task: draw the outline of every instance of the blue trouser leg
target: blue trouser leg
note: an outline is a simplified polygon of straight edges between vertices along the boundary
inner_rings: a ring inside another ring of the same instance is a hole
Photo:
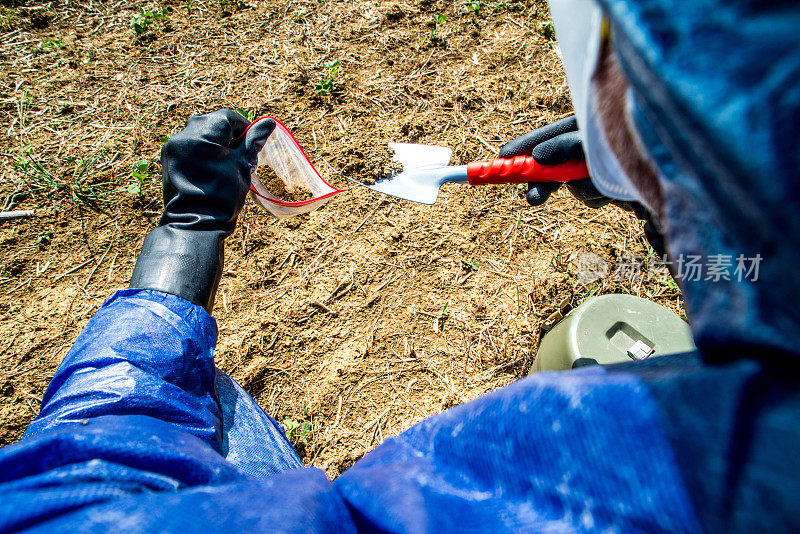
[[[44,396],[41,410],[21,441],[0,450],[0,532],[33,528],[50,532],[64,530],[162,530],[188,532],[199,529],[282,530],[299,525],[323,531],[352,529],[347,510],[321,470],[303,467],[280,425],[265,413],[235,381],[214,367],[213,353],[217,332],[215,320],[200,307],[172,295],[147,290],[125,290],[114,294],[92,318],[59,367]]]
[[[200,439],[248,474],[259,478],[303,466],[279,424],[265,413],[235,381],[214,367],[213,350],[217,335],[216,322],[202,308],[175,296],[149,290],[124,290],[113,295],[93,317],[59,367],[44,396],[41,413],[30,426],[23,439],[28,439],[64,425],[109,415],[120,416],[143,415],[171,424],[177,429]]]

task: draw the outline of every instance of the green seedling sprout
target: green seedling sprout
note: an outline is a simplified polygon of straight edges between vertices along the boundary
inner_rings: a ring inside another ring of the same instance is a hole
[[[131,173],[131,177],[134,181],[129,185],[118,188],[117,191],[124,191],[133,196],[141,196],[145,185],[151,181],[151,167],[148,161],[143,159],[136,163]]]
[[[442,308],[438,314],[434,317],[433,326],[433,330],[438,333],[443,325],[444,321],[447,319],[448,315],[447,311],[450,301],[447,301]]]
[[[327,62],[322,65],[327,70],[327,74],[320,82],[315,85],[314,89],[317,95],[324,96],[329,94],[336,90],[336,85],[335,79],[338,74],[340,66],[340,62],[337,60],[335,61]]]
[[[34,51],[34,53],[42,53],[66,48],[66,44],[59,38],[48,38],[39,43],[37,47]]]
[[[476,261],[471,259],[469,260],[463,260],[462,258],[461,263],[463,269],[470,271],[478,271],[479,269],[479,265]]]
[[[442,25],[446,22],[447,18],[445,14],[433,14],[432,17],[434,24],[434,26],[430,34],[430,39],[433,41],[437,36],[437,32]]]
[[[140,12],[132,17],[131,22],[131,26],[136,36],[139,37],[149,31],[155,21],[165,18],[168,12],[167,7],[160,10],[150,11],[140,7]]]
[[[308,438],[312,433],[312,428],[310,423],[306,421],[302,422],[302,423],[290,418],[286,418],[283,422],[287,438],[291,440],[294,438],[299,438],[304,444],[308,444]]]
[[[237,112],[244,117],[250,122],[252,122],[255,118],[256,113],[255,109],[250,108],[250,109],[237,108]]]
[[[463,3],[472,15],[477,16],[480,14],[481,9],[485,6],[485,2],[481,0],[469,0]]]
[[[39,233],[36,240],[36,244],[44,246],[48,245],[51,241],[53,237],[52,233],[48,231],[44,231]]]
[[[141,196],[144,185],[150,181],[150,163],[146,160],[141,160],[137,162],[131,175],[135,182],[129,185],[126,189],[129,194],[136,196]]]

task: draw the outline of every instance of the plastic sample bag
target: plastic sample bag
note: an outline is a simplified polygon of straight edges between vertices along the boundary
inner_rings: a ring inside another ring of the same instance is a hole
[[[332,186],[324,180],[310,161],[297,141],[287,128],[279,121],[271,117],[261,117],[252,123],[272,118],[277,125],[258,155],[258,167],[268,165],[285,185],[286,189],[301,189],[309,191],[313,198],[301,201],[288,201],[280,198],[268,189],[254,169],[251,178],[251,194],[261,205],[279,220],[310,212],[322,206],[331,198],[342,191]]]

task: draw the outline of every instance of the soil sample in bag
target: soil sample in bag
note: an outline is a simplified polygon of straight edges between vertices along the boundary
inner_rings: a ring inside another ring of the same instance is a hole
[[[266,165],[262,165],[257,168],[259,178],[267,189],[281,200],[288,202],[300,202],[312,199],[314,194],[302,187],[288,188],[284,182],[280,179],[270,166]]]
[[[393,160],[393,153],[385,143],[381,145],[350,147],[345,150],[342,156],[342,174],[368,185],[373,184],[377,181],[386,178],[402,170],[402,164]]]

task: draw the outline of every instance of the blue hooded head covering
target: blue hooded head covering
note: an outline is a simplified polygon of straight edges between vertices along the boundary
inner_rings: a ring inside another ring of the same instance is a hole
[[[707,360],[731,359],[744,353],[771,360],[799,354],[795,341],[800,335],[800,283],[796,272],[800,264],[800,239],[795,232],[800,206],[800,8],[796,2],[693,0],[598,0],[612,26],[617,55],[630,84],[628,99],[633,122],[646,148],[658,168],[664,199],[664,220],[670,257],[679,270],[694,257],[707,271],[681,279],[697,345]],[[708,266],[727,262],[727,279],[710,274]]]

